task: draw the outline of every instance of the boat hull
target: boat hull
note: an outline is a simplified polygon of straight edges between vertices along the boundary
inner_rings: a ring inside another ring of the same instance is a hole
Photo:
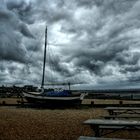
[[[80,95],[65,97],[55,97],[45,96],[38,94],[32,94],[27,92],[23,92],[24,97],[27,101],[28,103],[37,104],[47,105],[52,106],[57,106],[55,105],[60,106],[64,106],[71,105],[69,106],[76,105],[80,105],[83,99],[83,95],[80,94]]]

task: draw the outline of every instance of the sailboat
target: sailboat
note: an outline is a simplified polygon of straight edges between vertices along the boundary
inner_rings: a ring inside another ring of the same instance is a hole
[[[23,91],[23,97],[28,101],[26,102],[31,103],[38,104],[36,103],[42,104],[57,105],[55,104],[60,105],[77,105],[81,104],[81,103],[85,96],[85,93],[81,93],[75,94],[71,91],[70,87],[70,83],[68,83],[69,88],[68,90],[60,89],[62,90],[50,89],[44,89],[45,83],[44,85],[45,70],[46,56],[47,40],[47,25],[46,27],[45,33],[45,37],[44,54],[43,69],[42,80],[41,87],[41,91],[39,92],[33,92]],[[64,83],[63,85],[65,85]]]

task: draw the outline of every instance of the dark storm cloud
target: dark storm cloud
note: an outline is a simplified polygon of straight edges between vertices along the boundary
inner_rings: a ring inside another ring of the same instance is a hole
[[[14,12],[7,9],[6,4],[2,6],[4,7],[0,9],[0,49],[1,49],[0,54],[0,59],[3,60],[8,60],[17,61],[23,63],[27,62],[26,61],[26,48],[25,48],[23,43],[22,42],[22,38],[25,37],[33,37],[28,28],[27,29],[27,25],[20,20]]]
[[[33,21],[31,15],[32,11],[31,13],[32,8],[33,10],[32,3],[30,2],[27,3],[26,1],[22,0],[10,0],[12,1],[7,1],[7,8],[11,11],[12,11],[17,15],[20,20],[28,23],[29,24],[33,23]]]
[[[140,57],[138,52],[132,52],[133,49],[139,50],[138,46],[139,44],[139,35],[137,35],[139,31],[139,22],[140,24],[138,11],[136,11],[140,5],[139,1],[111,1],[113,0],[107,1],[96,1],[93,5],[93,1],[87,1],[81,0],[83,1],[78,1],[78,6],[86,7],[86,10],[82,9],[79,15],[79,21],[73,17],[70,21],[65,21],[66,25],[62,25],[62,31],[73,34],[74,36],[72,39],[72,41],[77,43],[69,45],[65,47],[61,53],[69,55],[67,57],[68,62],[72,61],[76,68],[83,67],[83,69],[88,70],[93,73],[97,76],[102,77],[102,81],[106,82],[105,72],[106,67],[110,65],[113,66],[113,72],[108,76],[116,78],[117,75],[122,77],[126,80],[132,77],[138,75],[134,72],[139,71],[139,61]],[[95,18],[95,20],[87,17],[89,16],[94,17],[94,13],[93,16],[88,9],[88,5],[90,5],[89,8],[90,9],[97,12]],[[97,26],[96,23],[99,23],[100,26]],[[83,16],[87,14],[88,16]],[[135,34],[130,34],[133,32]],[[100,81],[100,78],[97,80]]]
[[[139,19],[138,8],[140,5],[138,1],[132,1],[128,0],[118,1],[111,0],[107,1],[103,0],[93,1],[78,0],[80,1],[73,1],[72,0],[73,4],[71,4],[67,1],[59,1],[54,4],[50,2],[49,6],[44,5],[45,1],[39,4],[43,7],[42,13],[40,17],[47,20],[47,22],[55,24],[57,23],[61,25],[60,32],[67,34],[71,34],[72,36],[70,39],[69,44],[63,44],[63,39],[60,48],[64,59],[60,58],[60,59],[55,65],[55,70],[61,73],[61,70],[63,70],[63,74],[69,76],[69,66],[64,69],[62,63],[66,62],[68,63],[72,63],[74,68],[75,74],[79,69],[83,72],[88,70],[93,78],[98,82],[109,82],[110,78],[115,80],[116,76],[121,77],[122,76],[124,80],[131,79],[127,78],[133,76],[133,72],[137,71],[139,67],[139,55],[130,51],[134,48],[138,48],[137,44],[139,41],[138,36],[135,37],[137,30],[135,31],[133,35],[131,33],[134,29],[139,29]],[[108,68],[111,72],[107,72]],[[129,76],[127,74],[129,71]],[[90,82],[88,78],[86,79]],[[72,11],[75,9],[75,12]],[[53,5],[51,8],[51,4]],[[108,77],[105,76],[108,75]]]
[[[11,83],[12,84],[17,83],[18,79],[23,79],[29,73],[23,72],[21,73],[23,74],[18,74],[18,70],[22,70],[20,62],[23,66],[24,64],[26,69],[26,64],[31,61],[29,59],[29,54],[26,52],[28,51],[23,40],[25,38],[34,38],[28,27],[27,21],[25,19],[23,20],[21,13],[23,13],[19,11],[23,11],[23,12],[27,11],[27,3],[23,1],[16,1],[12,0],[10,1],[6,0],[2,0],[1,2],[0,0],[0,63],[0,74],[2,79],[3,77],[3,80],[1,80],[1,84],[7,84]],[[25,83],[24,80],[21,80],[22,83]],[[17,78],[12,75],[16,75],[18,76]],[[16,66],[15,64],[16,62]],[[4,78],[5,76],[5,80]]]
[[[24,36],[33,38],[34,37],[30,32],[27,26],[25,25],[27,24],[21,24],[20,27],[20,31]]]
[[[137,0],[63,0],[40,0],[42,1],[34,0],[8,0],[0,2],[1,6],[0,15],[0,61],[5,63],[12,62],[8,68],[4,69],[2,63],[0,67],[1,72],[6,73],[7,70],[9,75],[11,75],[16,72],[18,73],[16,78],[18,83],[23,83],[18,78],[18,76],[23,78],[24,83],[39,83],[34,79],[41,79],[43,54],[45,24],[48,24],[48,41],[51,45],[54,54],[53,59],[46,64],[52,63],[53,71],[56,81],[62,81],[65,79],[68,81],[75,79],[81,82],[91,83],[97,86],[111,83],[118,84],[121,80],[126,81],[133,81],[139,76],[140,60],[140,39],[140,2]],[[50,74],[52,69],[49,65],[46,69],[47,73],[46,78],[51,78]],[[16,81],[12,75],[10,80]],[[15,63],[20,65],[16,67]]]
[[[140,57],[140,53],[139,52],[131,53],[124,51],[122,52],[117,54],[116,58],[115,56],[116,61],[120,64],[118,65],[126,65],[124,64],[133,65],[137,65],[138,62]]]

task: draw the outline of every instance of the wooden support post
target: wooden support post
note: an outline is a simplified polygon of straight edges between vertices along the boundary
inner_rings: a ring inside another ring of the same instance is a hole
[[[94,101],[91,101],[91,107],[95,106],[94,105]]]
[[[109,115],[113,115],[113,110],[109,110],[108,109]]]
[[[94,130],[95,134],[95,137],[100,137],[101,134],[100,133],[99,125],[95,125],[90,127]]]
[[[120,107],[123,103],[123,101],[119,101]]]

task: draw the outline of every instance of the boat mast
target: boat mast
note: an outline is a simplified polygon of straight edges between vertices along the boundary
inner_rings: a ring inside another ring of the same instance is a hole
[[[44,57],[43,66],[43,70],[42,81],[41,88],[44,88],[44,83],[45,69],[46,58],[46,54],[47,40],[47,27],[46,25],[45,34],[45,40],[44,53]]]

